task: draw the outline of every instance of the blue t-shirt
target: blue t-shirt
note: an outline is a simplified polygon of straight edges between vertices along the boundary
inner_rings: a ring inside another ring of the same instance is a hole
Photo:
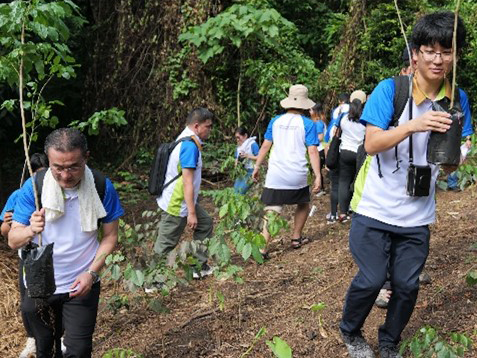
[[[373,91],[364,108],[361,118],[361,120],[364,124],[369,123],[384,130],[388,129],[390,123],[394,114],[394,106],[383,106],[383,103],[394,103],[395,86],[394,79],[390,78],[380,82]],[[471,115],[469,103],[467,95],[462,89],[459,89],[460,103],[464,114],[464,118],[462,134],[463,137],[473,134],[473,130],[471,122]]]
[[[32,180],[30,177],[19,191],[19,192],[15,206],[15,210],[13,216],[13,220],[24,225],[29,225],[29,221],[32,214],[36,209],[32,184]],[[114,221],[125,214],[121,206],[118,195],[113,185],[110,180],[106,177],[105,194],[102,202],[107,215],[103,218],[99,220],[103,223],[109,223]]]
[[[17,189],[11,194],[7,200],[7,201],[1,212],[0,217],[0,222],[4,221],[4,217],[6,212],[8,211],[12,211],[14,210],[18,195],[19,195],[20,189]]]
[[[323,134],[325,131],[325,125],[323,121],[321,120],[319,120],[316,122],[317,134]]]
[[[199,156],[199,150],[196,144],[192,141],[183,141],[180,150],[179,157],[181,168],[196,169],[198,164]]]

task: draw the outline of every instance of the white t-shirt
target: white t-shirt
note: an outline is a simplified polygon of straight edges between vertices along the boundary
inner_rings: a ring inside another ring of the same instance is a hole
[[[354,152],[357,152],[358,147],[362,144],[364,139],[366,128],[362,123],[358,122],[350,121],[348,118],[348,113],[340,120],[340,126],[342,131],[341,135],[341,139],[340,150],[346,150]]]
[[[265,183],[265,188],[278,189],[300,189],[307,186],[307,175],[308,171],[306,155],[308,146],[318,146],[319,142],[315,123],[310,119],[301,115],[292,113],[286,113],[272,119],[267,128],[264,138],[273,142]]]
[[[183,168],[195,169],[193,178],[194,196],[194,203],[197,203],[201,182],[202,160],[202,155],[196,144],[192,141],[181,141],[174,149],[170,155],[165,179],[165,183],[169,182],[181,172]],[[185,217],[189,214],[185,201],[183,179],[182,175],[165,188],[161,195],[156,199],[159,207],[171,215],[176,216]],[[201,143],[200,139],[195,135],[193,131],[186,127],[176,140],[184,137],[193,136]]]

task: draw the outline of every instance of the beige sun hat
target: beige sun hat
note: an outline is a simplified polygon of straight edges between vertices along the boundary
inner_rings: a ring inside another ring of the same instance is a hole
[[[350,98],[350,102],[351,102],[355,99],[359,99],[363,105],[366,101],[366,99],[367,97],[365,92],[361,90],[356,90],[351,94]]]
[[[280,101],[280,105],[285,109],[294,108],[299,109],[303,109],[307,110],[314,106],[315,102],[308,98],[308,90],[306,86],[299,84],[290,86],[289,93],[288,97]]]

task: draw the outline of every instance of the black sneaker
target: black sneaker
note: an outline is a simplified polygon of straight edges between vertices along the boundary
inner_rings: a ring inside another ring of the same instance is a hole
[[[353,336],[341,332],[342,339],[346,346],[348,350],[349,356],[351,358],[375,358],[374,353],[369,345],[366,341],[361,335],[357,335]]]
[[[207,263],[203,263],[200,272],[197,272],[194,268],[193,273],[193,278],[195,279],[199,279],[203,278],[212,274],[216,268],[214,267],[210,267]]]
[[[399,354],[399,351],[396,346],[384,346],[379,349],[380,355],[381,358],[403,358],[402,355]]]

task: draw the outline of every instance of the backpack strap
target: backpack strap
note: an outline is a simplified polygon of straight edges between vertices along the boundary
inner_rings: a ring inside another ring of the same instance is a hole
[[[410,76],[395,76],[393,78],[395,86],[395,91],[393,103],[394,111],[393,117],[391,121],[390,126],[396,127],[407,103],[409,98],[409,86]]]
[[[190,141],[194,143],[195,143],[199,150],[200,151],[202,151],[202,146],[198,140],[195,136],[189,136],[178,139],[177,142],[176,140],[174,147],[181,142],[186,141]],[[175,176],[166,183],[163,185],[162,190],[163,190],[182,175],[182,171]]]

